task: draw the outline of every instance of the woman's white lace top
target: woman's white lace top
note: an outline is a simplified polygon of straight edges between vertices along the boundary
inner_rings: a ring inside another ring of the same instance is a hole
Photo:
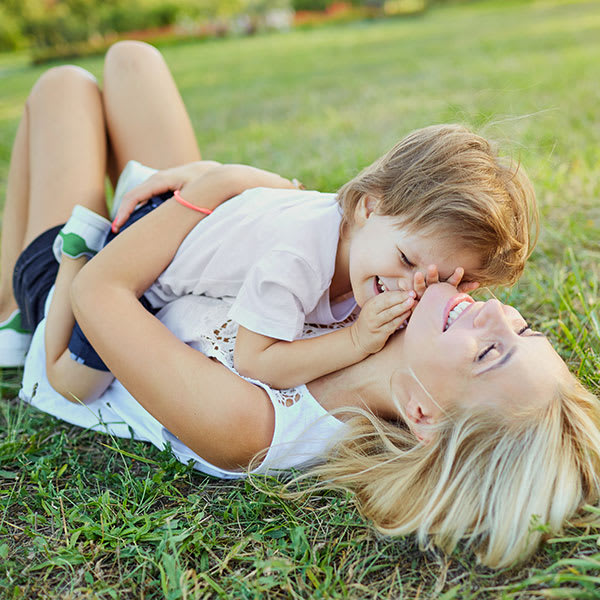
[[[38,408],[63,420],[84,427],[106,432],[116,436],[149,441],[161,449],[168,443],[176,457],[185,464],[191,460],[198,470],[222,478],[242,478],[246,473],[220,469],[203,459],[182,443],[141,406],[119,382],[115,381],[99,399],[87,405],[76,405],[66,400],[49,385],[45,370],[44,342],[45,320],[36,329],[27,358],[20,397]],[[263,461],[253,472],[262,473],[298,467],[319,461],[330,446],[344,434],[346,426],[326,411],[309,392],[305,385],[286,390],[274,390],[259,382],[248,379],[265,390],[271,400],[275,414],[275,427],[272,442]],[[237,325],[227,317],[229,306],[225,301],[201,296],[184,296],[163,308],[157,316],[177,337],[208,356],[213,357],[233,371],[233,354]],[[306,325],[305,336],[310,337],[335,329],[340,325]]]

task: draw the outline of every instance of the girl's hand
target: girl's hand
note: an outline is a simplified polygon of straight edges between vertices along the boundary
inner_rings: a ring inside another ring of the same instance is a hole
[[[369,299],[364,305],[357,320],[351,327],[351,336],[356,348],[362,352],[365,356],[377,352],[382,349],[390,335],[396,331],[409,317],[414,306],[416,295],[415,291],[399,291],[387,291]]]
[[[180,166],[159,171],[142,183],[129,191],[124,195],[120,206],[112,225],[112,230],[115,234],[129,217],[137,206],[145,204],[151,197],[169,191],[181,190],[182,187],[220,165],[220,163],[213,161],[198,161]]]
[[[419,271],[415,273],[413,284],[417,299],[420,299],[428,286],[440,282],[438,270],[436,265],[430,265],[427,269],[426,275]],[[450,277],[445,281],[457,288],[459,292],[468,293],[480,287],[478,282],[461,282],[464,272],[463,267],[458,267]]]

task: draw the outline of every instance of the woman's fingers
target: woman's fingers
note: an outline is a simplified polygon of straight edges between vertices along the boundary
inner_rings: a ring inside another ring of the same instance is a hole
[[[145,204],[151,197],[181,187],[180,178],[171,172],[175,169],[169,169],[167,170],[158,172],[142,183],[129,191],[124,195],[112,225],[112,230],[116,233],[134,211],[137,206]]]
[[[212,170],[222,165],[215,161],[197,161],[191,163],[159,171],[142,183],[124,194],[121,204],[112,226],[113,232],[117,232],[126,221],[138,205],[143,205],[152,197],[170,191],[179,190],[188,183],[203,176]]]

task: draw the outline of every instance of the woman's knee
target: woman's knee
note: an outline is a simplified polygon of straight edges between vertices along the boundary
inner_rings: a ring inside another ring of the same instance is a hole
[[[88,71],[80,67],[73,65],[64,65],[51,68],[42,74],[33,87],[27,101],[29,105],[39,102],[44,103],[49,100],[75,96],[89,95],[95,98],[99,97],[100,92],[96,78]]]
[[[105,82],[121,74],[138,74],[142,71],[148,68],[154,69],[158,65],[164,65],[165,63],[161,53],[154,47],[144,42],[128,40],[118,42],[111,46],[107,52],[105,59],[104,70],[104,78]]]

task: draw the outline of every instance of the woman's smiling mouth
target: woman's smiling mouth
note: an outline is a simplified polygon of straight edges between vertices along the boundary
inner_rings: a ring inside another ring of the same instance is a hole
[[[443,331],[446,331],[462,314],[475,300],[466,294],[460,294],[450,299],[444,310]]]

